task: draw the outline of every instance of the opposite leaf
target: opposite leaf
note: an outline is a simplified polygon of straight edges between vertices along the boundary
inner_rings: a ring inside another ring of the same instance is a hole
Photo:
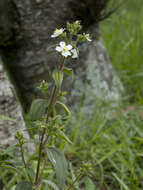
[[[71,77],[72,81],[73,79],[73,70],[70,68],[64,67],[63,72],[64,70],[64,73],[70,77]]]
[[[30,113],[29,113],[31,120],[35,121],[33,120],[38,120],[43,116],[41,115],[45,114],[46,109],[48,106],[48,101],[43,99],[35,99],[32,103],[30,110]]]
[[[58,105],[65,111],[66,115],[70,116],[69,115],[71,114],[69,110],[65,104],[59,101],[56,101],[57,106]]]
[[[61,152],[56,148],[52,147],[49,147],[46,149],[47,155],[49,159],[52,163],[54,167],[56,172],[56,176],[57,182],[61,190],[65,189],[64,188],[65,181],[67,174],[67,164],[64,154]]]
[[[59,130],[59,133],[62,138],[67,142],[70,144],[72,144],[71,140],[69,139],[63,131]]]

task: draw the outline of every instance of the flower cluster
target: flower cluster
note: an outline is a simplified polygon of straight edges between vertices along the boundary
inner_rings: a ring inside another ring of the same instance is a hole
[[[60,38],[65,41],[62,41],[57,45],[55,49],[64,57],[78,58],[78,52],[76,46],[78,42],[86,40],[90,42],[93,41],[90,39],[90,35],[88,34],[82,33],[84,34],[77,34],[81,29],[80,21],[76,21],[72,24],[68,22],[67,25],[67,32],[65,32],[65,28],[57,29],[54,32],[51,36],[53,38],[60,37]],[[77,37],[76,40],[73,41],[73,35],[75,40],[75,36]]]

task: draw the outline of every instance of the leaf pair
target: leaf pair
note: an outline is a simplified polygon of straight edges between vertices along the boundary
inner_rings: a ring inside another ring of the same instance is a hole
[[[35,99],[32,103],[30,110],[29,115],[32,121],[38,120],[42,118],[41,117],[45,114],[46,110],[48,107],[48,101],[44,99]],[[57,101],[56,104],[58,105],[65,111],[66,115],[68,115],[69,117],[70,113],[70,112],[66,105],[59,101]]]

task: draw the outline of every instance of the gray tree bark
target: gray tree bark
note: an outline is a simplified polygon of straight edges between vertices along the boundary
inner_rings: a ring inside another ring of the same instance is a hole
[[[57,28],[65,27],[65,23],[68,21],[72,22],[80,19],[83,26],[83,31],[91,34],[93,40],[90,44],[86,43],[79,46],[80,52],[80,56],[76,64],[72,61],[68,63],[75,71],[75,80],[72,82],[67,79],[63,87],[68,87],[71,95],[68,101],[73,104],[76,99],[76,106],[81,96],[84,97],[85,110],[92,110],[92,105],[96,98],[107,101],[112,100],[117,102],[120,98],[123,88],[118,77],[117,77],[113,68],[110,62],[108,54],[105,48],[102,44],[98,25],[98,21],[102,20],[106,15],[106,11],[105,7],[107,6],[108,0],[84,0],[80,2],[76,0],[22,0],[14,2],[14,0],[0,0],[0,48],[2,59],[9,74],[11,80],[14,85],[19,98],[25,111],[28,111],[32,100],[40,96],[40,95],[36,88],[43,79],[49,81],[48,68],[51,70],[55,68],[56,63],[60,61],[55,51],[51,51],[50,47],[54,45],[57,41],[52,39],[50,37],[54,30]]]
[[[12,121],[4,120],[0,119],[0,145],[6,147],[15,143],[15,139],[14,135],[17,130],[22,130],[24,134],[28,137],[25,130],[26,129],[24,121],[22,114],[21,108],[17,100],[14,92],[14,88],[13,86],[8,79],[8,78],[2,66],[1,59],[0,61],[0,115],[2,116],[6,116],[8,117],[16,120],[16,123]]]

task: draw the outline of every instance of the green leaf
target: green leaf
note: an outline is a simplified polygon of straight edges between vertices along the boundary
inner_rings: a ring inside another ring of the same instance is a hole
[[[120,184],[125,190],[129,190],[128,186],[123,182],[124,181],[120,179],[116,174],[117,173],[112,172],[112,174],[117,180]]]
[[[57,182],[61,190],[65,189],[64,188],[65,181],[67,174],[67,164],[64,154],[61,152],[56,148],[52,147],[49,147],[46,149],[47,155],[49,159],[52,163],[54,167],[56,172],[56,176]]]
[[[59,90],[61,87],[61,86],[63,79],[63,72],[59,70],[54,70],[52,74],[52,77],[55,82],[56,85]]]
[[[27,168],[26,169],[27,174],[29,174],[29,177],[30,175],[33,181],[35,178],[35,173],[33,169],[29,167]]]
[[[111,151],[106,154],[101,158],[99,159],[95,165],[98,165],[102,163],[102,162],[110,157],[124,145],[122,144],[120,144],[118,145],[114,147],[113,146],[113,150],[112,148]]]
[[[56,184],[51,181],[47,180],[41,180],[48,185],[50,187],[51,187],[55,190],[59,190],[59,189]]]
[[[68,138],[64,132],[60,130],[59,133],[62,138],[70,144],[72,144],[71,140]]]
[[[18,174],[18,175],[22,176],[22,175],[21,171],[14,167],[10,165],[3,165],[5,164],[1,165],[2,168],[6,168],[10,170],[12,170]]]
[[[64,67],[63,72],[64,70],[64,73],[70,77],[71,77],[72,81],[73,79],[73,70],[70,68]]]
[[[21,181],[21,182],[17,184],[15,190],[32,190],[33,189],[31,184],[30,183],[25,181]]]
[[[45,112],[47,107],[48,107],[48,101],[43,99],[35,99],[32,103],[29,114],[32,121],[33,120],[34,121],[35,120],[39,120]]]
[[[85,180],[85,190],[95,190],[95,185],[92,180],[88,177],[86,177]]]
[[[16,123],[16,120],[12,118],[2,115],[0,115],[0,120],[4,120],[11,121]]]
[[[67,115],[70,115],[71,113],[65,104],[59,101],[56,101],[56,104],[63,108],[63,109]]]
[[[15,157],[15,153],[17,150],[17,149],[16,145],[12,145],[10,146],[4,150],[3,149],[3,154],[6,154],[12,157]]]

